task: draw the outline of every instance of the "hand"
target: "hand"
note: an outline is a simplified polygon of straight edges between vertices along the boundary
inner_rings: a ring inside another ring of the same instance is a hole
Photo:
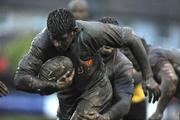
[[[144,93],[147,97],[147,92],[148,90],[149,99],[149,103],[150,101],[151,103],[152,99],[154,104],[157,100],[158,101],[159,98],[161,94],[161,92],[159,88],[159,86],[152,77],[150,78],[144,82],[143,82],[142,86],[144,91]]]
[[[8,90],[8,89],[0,80],[0,97],[5,96],[9,93]]]
[[[88,112],[82,113],[78,115],[78,120],[110,120],[109,115],[107,114],[102,115],[95,111],[91,111],[93,112]]]
[[[57,80],[57,85],[60,90],[61,90],[71,85],[72,84],[72,80],[73,80],[75,74],[75,70],[73,69],[72,73],[71,71],[67,71],[64,75]]]

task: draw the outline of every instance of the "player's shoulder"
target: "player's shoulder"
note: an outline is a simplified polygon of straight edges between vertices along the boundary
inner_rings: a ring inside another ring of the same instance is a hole
[[[132,62],[119,50],[121,49],[117,49],[117,56],[122,63],[127,64],[132,64]]]
[[[150,58],[154,59],[152,58],[160,58],[169,59],[170,56],[174,55],[174,52],[177,50],[172,51],[174,50],[169,48],[155,47],[151,47],[153,48],[150,48],[150,56],[149,54]]]
[[[99,22],[93,21],[87,21],[77,20],[76,22],[76,26],[80,29],[81,29],[82,32],[88,34],[86,35],[93,37],[91,38],[95,37],[96,39],[100,37],[100,35],[101,37],[103,33],[104,34],[105,29],[107,29],[105,24]]]
[[[125,26],[126,27],[121,27],[120,29],[122,33],[122,35],[126,36],[129,35],[127,36],[134,34],[135,34],[135,33],[131,27]]]
[[[159,46],[157,47],[151,46],[150,51],[153,53],[165,53],[172,50],[169,50],[171,49],[160,47]]]
[[[32,42],[33,47],[34,46],[37,46],[41,48],[46,47],[50,42],[48,34],[48,32],[47,28],[45,28],[35,36]]]
[[[122,28],[121,26],[122,30],[129,31],[133,31],[133,29],[131,27],[127,26],[123,27]]]
[[[106,26],[102,23],[95,21],[86,21],[80,20],[76,20],[76,23],[77,27],[81,28],[85,30],[96,30],[96,31],[101,29]]]
[[[158,54],[163,52],[161,51],[164,51],[162,47],[157,47],[151,46],[150,49],[150,54]]]

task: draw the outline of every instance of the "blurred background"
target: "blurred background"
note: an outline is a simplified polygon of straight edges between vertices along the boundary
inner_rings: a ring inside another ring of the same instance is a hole
[[[0,98],[0,119],[3,120],[25,120],[23,119],[30,120],[54,120],[56,115],[56,111],[58,106],[56,95],[46,96],[35,95],[22,92],[15,90],[13,82],[13,76],[19,60],[26,53],[30,46],[32,40],[38,32],[39,33],[46,25],[46,21],[48,13],[52,10],[58,8],[64,8],[73,7],[69,4],[70,0],[0,0],[0,80],[4,82],[10,89],[10,94],[6,97]],[[150,43],[157,46],[163,46],[165,47],[176,48],[180,47],[180,0],[87,0],[85,4],[89,13],[88,20],[97,20],[101,17],[106,16],[113,16],[117,17],[121,26],[129,26],[133,28],[137,34],[146,39]],[[180,111],[179,101],[175,97],[172,101],[172,105],[166,110],[166,114],[163,118],[168,120],[168,113],[173,111],[178,112]],[[147,116],[150,116],[155,109],[155,105],[150,104],[147,112]]]

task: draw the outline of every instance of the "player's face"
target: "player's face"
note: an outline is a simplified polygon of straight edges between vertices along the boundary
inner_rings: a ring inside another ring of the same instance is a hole
[[[69,32],[61,35],[56,35],[50,34],[50,38],[53,44],[57,50],[66,51],[67,51],[71,44],[74,38],[74,31],[71,31],[73,32]]]

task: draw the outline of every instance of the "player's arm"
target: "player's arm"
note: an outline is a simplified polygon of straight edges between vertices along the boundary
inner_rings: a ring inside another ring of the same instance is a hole
[[[56,83],[48,82],[39,80],[37,76],[40,68],[43,63],[43,62],[46,58],[44,50],[48,47],[45,45],[49,43],[46,43],[46,42],[48,38],[47,35],[46,30],[44,30],[36,36],[32,43],[31,48],[30,48],[28,53],[23,57],[19,63],[18,68],[17,68],[14,80],[16,88],[16,89],[21,90],[26,92],[35,93],[40,93],[46,94],[44,93],[48,91],[49,94],[50,90],[52,92],[56,92],[58,89]]]
[[[97,49],[96,50],[100,48],[104,45],[116,48],[120,48],[125,46],[129,48],[133,54],[139,65],[142,71],[142,73],[144,80],[146,80],[152,77],[153,75],[148,59],[145,49],[141,41],[141,38],[136,35],[135,34],[132,29],[125,27],[121,27],[112,25],[98,24],[97,23],[97,28],[94,27],[94,32],[93,30],[92,35],[87,44],[92,45],[93,45],[92,50],[95,49]],[[92,39],[93,38],[95,39]]]
[[[141,38],[136,35],[135,34],[130,28],[124,28],[112,25],[108,25],[102,24],[98,26],[97,25],[97,29],[95,29],[93,33],[95,36],[92,43],[94,48],[97,49],[98,49],[104,45],[108,45],[107,46],[119,48],[125,46],[129,47],[129,48],[133,54],[133,55],[137,61],[142,71],[143,81],[144,79],[143,86],[143,88],[146,95],[147,93],[147,89],[151,97],[154,95],[156,100],[158,97],[159,99],[160,93],[159,87],[158,85],[153,78],[153,74],[148,59],[145,49],[141,41]]]
[[[130,108],[131,104],[132,95],[130,94],[122,93],[118,95],[119,99],[118,97],[119,100],[116,104],[112,106],[110,110],[109,109],[108,113],[103,114],[109,116],[109,120],[116,120],[117,118],[121,118],[128,113]]]

